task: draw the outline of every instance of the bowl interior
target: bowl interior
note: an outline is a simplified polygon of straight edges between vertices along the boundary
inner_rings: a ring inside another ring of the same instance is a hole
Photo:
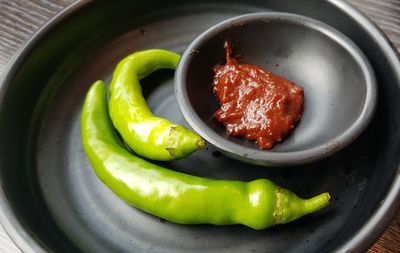
[[[311,149],[324,144],[331,143],[356,123],[361,116],[367,102],[373,105],[374,101],[367,101],[367,92],[372,93],[371,87],[372,71],[358,48],[342,34],[310,19],[299,16],[284,14],[265,13],[242,16],[212,28],[197,38],[187,49],[178,68],[176,85],[182,90],[181,96],[187,97],[187,103],[180,103],[184,115],[193,128],[201,134],[208,141],[220,148],[224,149],[231,142],[245,147],[249,156],[259,149],[255,143],[242,138],[228,136],[223,125],[212,118],[213,113],[219,108],[219,103],[212,89],[213,67],[219,64],[225,64],[225,55],[224,42],[228,40],[234,44],[233,55],[237,56],[241,62],[259,66],[273,73],[289,79],[305,89],[305,97],[302,117],[298,125],[285,141],[276,145],[270,150],[262,152],[276,153],[301,151]],[[359,135],[360,130],[350,133]]]

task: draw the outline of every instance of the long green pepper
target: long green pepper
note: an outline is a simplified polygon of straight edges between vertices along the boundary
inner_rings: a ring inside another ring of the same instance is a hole
[[[114,72],[110,88],[110,116],[115,127],[132,150],[141,156],[155,160],[167,161],[175,159],[180,159],[205,146],[204,140],[198,135],[179,125],[172,123],[166,119],[155,117],[150,110],[142,94],[141,86],[139,81],[156,70],[161,69],[175,69],[181,55],[166,50],[155,49],[151,50],[146,50],[134,53],[128,56],[121,61]]]
[[[114,129],[108,113],[106,88],[102,81],[97,81],[90,89],[87,95],[82,112],[81,123],[82,140],[84,148],[91,164],[100,179],[117,195],[129,204],[145,211],[173,222],[184,224],[198,224],[205,223],[218,225],[241,224],[257,229],[263,229],[275,224],[283,224],[315,211],[327,205],[329,201],[329,193],[323,193],[310,199],[304,200],[287,190],[279,187],[269,180],[265,179],[259,179],[249,182],[208,179],[184,174],[166,169],[134,156],[123,147]]]

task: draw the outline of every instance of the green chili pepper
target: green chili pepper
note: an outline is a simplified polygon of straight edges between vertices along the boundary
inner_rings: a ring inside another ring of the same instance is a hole
[[[146,50],[132,54],[121,61],[118,65],[114,73],[110,88],[111,95],[109,104],[110,108],[110,116],[115,127],[132,150],[141,156],[155,160],[167,161],[184,157],[199,149],[204,147],[205,143],[201,137],[182,126],[174,124],[165,119],[154,116],[148,107],[143,95],[139,81],[151,73],[158,69],[175,69],[180,57],[178,54],[164,50]]]
[[[81,123],[82,139],[84,148],[91,164],[100,179],[117,195],[128,203],[147,212],[173,222],[184,224],[196,224],[205,223],[218,225],[243,224],[255,229],[263,229],[275,224],[287,223],[304,215],[315,211],[327,205],[329,201],[329,193],[323,193],[310,199],[304,200],[287,190],[279,187],[267,179],[259,179],[249,182],[209,179],[188,175],[163,168],[148,162],[129,153],[121,144],[110,120],[107,107],[106,86],[99,80],[92,86],[87,95],[82,114]]]

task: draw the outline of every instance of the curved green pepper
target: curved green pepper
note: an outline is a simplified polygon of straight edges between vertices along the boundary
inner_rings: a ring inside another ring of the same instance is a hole
[[[167,161],[184,157],[199,149],[204,147],[205,143],[201,137],[182,126],[174,124],[165,119],[154,116],[148,107],[141,90],[140,80],[156,70],[165,68],[170,69],[175,69],[180,57],[178,54],[164,50],[146,50],[132,54],[121,61],[118,65],[114,73],[110,88],[111,95],[109,104],[110,108],[110,116],[115,127],[132,150],[141,156],[155,160]]]
[[[267,179],[260,179],[248,182],[208,179],[184,174],[166,169],[148,162],[129,153],[121,144],[109,118],[105,85],[100,81],[94,84],[88,92],[82,113],[81,126],[83,146],[92,165],[99,178],[117,195],[128,203],[147,212],[173,222],[184,224],[195,224],[206,223],[218,225],[243,224],[255,229],[263,229],[275,224],[287,223],[304,215],[315,211],[327,205],[329,201],[329,193],[323,193],[313,198],[304,200],[287,190],[279,187]]]

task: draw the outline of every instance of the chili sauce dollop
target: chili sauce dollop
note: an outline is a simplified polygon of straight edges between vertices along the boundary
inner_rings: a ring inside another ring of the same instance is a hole
[[[271,149],[275,143],[280,142],[290,133],[300,120],[302,111],[304,96],[304,90],[291,81],[251,64],[241,63],[232,56],[232,47],[231,43],[227,41],[224,45],[226,52],[226,64],[214,66],[214,71],[213,90],[219,101],[221,106],[213,115],[214,118],[225,125],[227,134],[234,136],[241,136],[250,140],[255,140],[258,146],[262,149]]]

